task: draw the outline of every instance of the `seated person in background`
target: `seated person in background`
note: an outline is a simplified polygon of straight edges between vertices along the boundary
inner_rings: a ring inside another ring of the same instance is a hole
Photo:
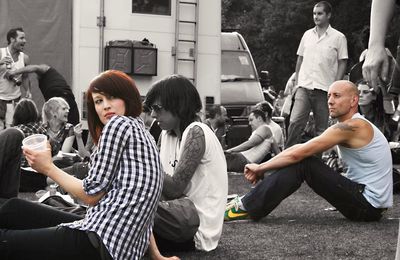
[[[356,64],[351,68],[349,78],[354,84],[356,84],[359,90],[359,105],[360,113],[364,115],[368,120],[375,124],[384,134],[389,141],[396,127],[393,123],[395,122],[389,118],[395,113],[395,107],[394,96],[386,91],[390,88],[391,82],[385,82],[381,80],[377,80],[376,88],[372,88],[370,84],[365,81],[362,74],[362,62]],[[389,57],[389,70],[392,71],[396,66],[396,62],[393,57]]]
[[[77,142],[78,148],[78,153],[80,157],[84,159],[89,158],[94,149],[94,143],[89,133],[87,139],[86,143],[85,145],[82,136],[83,131],[81,122],[75,126],[74,127],[74,134]]]
[[[33,134],[46,134],[46,129],[43,127],[40,114],[38,112],[36,104],[30,99],[23,98],[17,103],[13,117],[13,127],[20,129],[24,133],[25,137],[27,137]]]
[[[13,116],[13,126],[18,129],[22,131],[25,138],[33,134],[43,134],[47,135],[47,129],[43,126],[40,115],[38,111],[35,103],[30,99],[24,99],[26,98],[20,100],[17,104],[15,108],[15,112]],[[18,184],[12,184],[13,186],[18,187],[18,190],[23,192],[28,191],[35,191],[45,187],[47,185],[46,178],[42,177],[31,171],[25,168],[29,166],[23,155],[20,166],[20,167],[16,171],[20,176],[18,179]],[[23,145],[20,142],[19,146]],[[22,156],[22,149],[21,154]]]
[[[305,143],[295,145],[288,148],[270,160],[261,164],[247,164],[244,171],[245,178],[253,184],[260,183],[248,193],[241,197],[237,197],[228,204],[225,214],[225,221],[247,218],[258,220],[266,216],[271,212],[286,198],[296,191],[305,181],[311,189],[326,200],[350,221],[379,221],[386,209],[393,206],[392,183],[392,164],[389,146],[384,135],[371,123],[358,113],[358,90],[355,84],[349,81],[341,80],[333,83],[328,89],[328,104],[330,116],[337,119],[338,123],[328,128],[320,135]],[[338,145],[343,160],[347,167],[346,176],[337,173],[314,155]]]
[[[273,108],[273,107],[270,102],[265,101],[263,101],[255,105],[255,108],[264,112],[266,117],[265,120],[265,124],[270,127],[271,130],[273,134],[273,137],[276,143],[281,150],[283,150],[284,146],[284,139],[283,132],[281,126],[272,120]]]
[[[383,132],[385,112],[383,106],[383,98],[381,92],[377,93],[363,80],[356,83],[359,93],[359,108],[362,115],[376,126]]]
[[[202,108],[202,104],[199,94],[193,84],[185,77],[178,75],[171,75],[155,83],[148,92],[145,102],[152,110],[151,115],[155,118],[163,130],[160,137],[160,155],[165,174],[162,195],[166,201],[161,203],[167,203],[172,206],[178,198],[186,197],[192,201],[198,214],[200,224],[196,232],[188,239],[176,238],[172,240],[171,237],[162,236],[161,229],[167,227],[158,225],[156,220],[153,232],[154,236],[151,240],[149,250],[150,256],[154,259],[162,258],[158,249],[162,252],[166,251],[195,250],[210,251],[216,248],[222,233],[223,217],[228,191],[228,183],[225,160],[222,148],[216,136],[208,126],[201,122],[198,114]],[[157,210],[156,219],[162,218],[162,213]]]
[[[266,123],[266,117],[264,112],[256,109],[251,112],[249,116],[249,123],[252,129],[252,133],[248,140],[237,146],[229,149],[225,150],[225,154],[227,165],[227,171],[242,172],[245,165],[249,163],[259,163],[263,161],[267,154],[271,153],[278,154],[280,150],[275,141],[272,132],[270,128]]]
[[[47,133],[52,149],[52,155],[55,156],[63,147],[63,152],[71,152],[73,142],[69,142],[67,147],[63,146],[65,140],[69,137],[74,137],[74,132],[73,125],[69,123],[68,124],[69,105],[63,98],[59,97],[50,98],[44,105],[42,113],[43,121],[43,126],[47,129]]]
[[[61,97],[65,99],[69,105],[69,109],[68,122],[74,125],[78,124],[80,122],[79,117],[79,112],[78,107],[75,100],[75,97],[70,87],[67,83],[65,79],[57,70],[50,66],[45,64],[38,65],[29,65],[17,70],[11,71],[9,73],[10,76],[26,73],[30,73],[34,72],[37,74],[39,87],[46,102],[53,97]]]
[[[89,175],[82,181],[67,174],[53,164],[50,151],[37,151],[24,148],[24,153],[31,167],[51,178],[70,194],[89,206],[84,219],[79,216],[35,203],[15,198],[7,201],[0,209],[0,254],[3,258],[8,256],[12,259],[57,259],[61,260],[74,259],[96,260],[123,259],[142,259],[149,243],[155,213],[162,188],[163,174],[160,158],[155,144],[139,116],[142,109],[140,95],[135,83],[130,77],[122,72],[110,70],[102,73],[91,81],[87,94],[88,120],[89,131],[97,148],[91,158]]]
[[[46,131],[45,133],[48,137],[52,151],[52,155],[56,164],[61,168],[71,166],[74,162],[70,160],[65,160],[62,158],[55,156],[63,149],[64,152],[71,152],[73,143],[74,133],[73,125],[66,122],[68,121],[69,105],[62,97],[53,97],[44,104],[42,113],[43,123],[42,127],[35,130],[39,130],[36,132],[32,131],[31,134],[36,133],[41,133],[43,127]],[[20,192],[30,192],[44,189],[47,185],[46,176],[27,170],[21,170]]]
[[[19,130],[15,128],[8,128],[0,131],[0,194],[0,198],[10,198],[17,197],[19,189],[20,181],[20,173],[21,157],[22,153],[21,144],[24,137],[23,133]]]
[[[159,137],[161,133],[162,130],[156,121],[156,119],[151,116],[151,109],[145,104],[143,104],[143,112],[141,113],[141,117],[143,120],[146,127],[146,128],[154,138],[156,143],[158,143]]]
[[[226,148],[226,127],[228,119],[227,115],[227,111],[226,108],[220,105],[212,105],[206,108],[206,118],[204,122],[207,125],[212,129],[224,149]]]

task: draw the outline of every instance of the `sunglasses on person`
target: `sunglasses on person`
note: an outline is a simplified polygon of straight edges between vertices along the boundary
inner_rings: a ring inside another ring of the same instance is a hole
[[[163,108],[164,107],[158,104],[154,104],[150,106],[151,110],[152,110],[156,112],[160,112]]]
[[[372,91],[368,90],[360,90],[358,91],[360,95],[361,94],[365,95],[370,93]]]

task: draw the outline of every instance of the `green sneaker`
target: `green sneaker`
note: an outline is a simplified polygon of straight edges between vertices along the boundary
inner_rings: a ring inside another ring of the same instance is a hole
[[[240,199],[239,196],[238,196],[233,199],[227,204],[226,209],[224,215],[224,221],[244,220],[249,218],[247,211],[240,209],[239,206]]]

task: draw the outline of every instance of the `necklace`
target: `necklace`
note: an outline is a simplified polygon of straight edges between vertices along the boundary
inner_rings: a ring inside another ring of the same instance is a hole
[[[178,162],[177,157],[177,155],[179,151],[180,146],[180,142],[181,140],[177,137],[176,139],[174,153],[174,158],[170,157],[169,163],[175,170],[175,166],[176,166]],[[172,156],[172,153],[171,154]]]

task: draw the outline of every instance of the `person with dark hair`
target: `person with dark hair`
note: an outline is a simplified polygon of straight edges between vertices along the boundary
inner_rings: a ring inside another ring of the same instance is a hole
[[[141,115],[141,117],[143,120],[146,127],[146,128],[154,138],[155,142],[158,143],[159,137],[161,133],[162,130],[155,119],[151,116],[151,109],[145,104],[143,104],[143,111]]]
[[[17,197],[18,195],[20,179],[20,175],[21,157],[22,153],[21,144],[24,137],[23,132],[15,128],[8,128],[0,131],[0,154],[1,152],[0,161],[0,199],[7,199]]]
[[[248,120],[253,132],[252,133],[248,140],[236,146],[225,151],[225,155],[227,163],[227,170],[230,171],[239,172],[243,171],[245,165],[251,163],[258,163],[262,162],[266,155],[271,153],[278,154],[280,150],[273,137],[273,134],[270,128],[266,123],[266,116],[265,112],[258,109],[251,111]]]
[[[261,102],[260,102],[255,105],[255,109],[262,110],[265,114],[265,124],[271,129],[275,142],[278,146],[280,150],[283,150],[284,146],[284,136],[283,131],[281,126],[272,119],[272,115],[274,110],[272,104],[267,101],[263,101]]]
[[[31,97],[30,88],[30,83],[26,75],[11,77],[10,72],[23,67],[29,64],[29,56],[24,53],[23,52],[26,42],[25,34],[22,28],[15,28],[8,31],[7,38],[8,46],[4,48],[0,48],[0,130],[11,126],[15,107],[21,96],[21,90],[20,86],[23,85],[26,90],[26,96]]]
[[[378,128],[358,113],[358,90],[355,84],[349,81],[341,80],[333,83],[328,89],[328,101],[330,116],[338,120],[337,124],[331,126],[320,135],[302,144],[298,144],[285,150],[270,160],[261,164],[249,164],[245,166],[244,175],[247,180],[254,185],[259,182],[252,190],[243,196],[234,198],[227,206],[225,217],[226,221],[248,218],[258,220],[266,216],[271,212],[286,198],[299,189],[303,182],[307,183],[313,191],[325,199],[345,217],[353,221],[379,221],[387,209],[393,205],[392,182],[392,164],[389,145],[385,137]],[[338,173],[328,166],[319,158],[314,155],[325,151],[335,146],[339,149],[343,161],[346,166],[346,171],[344,175]]]
[[[295,86],[298,86],[294,97],[294,101],[290,117],[286,143],[285,147],[289,147],[300,142],[302,133],[308,121],[311,110],[314,114],[316,134],[319,135],[327,128],[328,124],[329,113],[327,105],[327,94],[328,88],[334,81],[342,79],[346,70],[348,55],[346,38],[344,34],[331,27],[330,20],[332,13],[332,8],[330,4],[324,0],[314,5],[313,12],[315,27],[306,31],[301,40],[297,53],[298,56],[296,66]]]
[[[150,245],[150,256],[156,259],[161,256],[158,248],[163,252],[167,251],[194,250],[210,251],[216,248],[222,233],[223,217],[228,189],[228,184],[225,157],[221,145],[213,132],[208,126],[201,122],[198,114],[202,107],[201,99],[194,85],[186,77],[178,75],[172,75],[155,82],[146,96],[145,104],[152,109],[151,115],[156,119],[159,125],[163,130],[160,137],[160,155],[165,174],[164,184],[162,193],[163,197],[169,205],[173,205],[181,198],[186,197],[194,204],[199,220],[199,225],[189,239],[184,239],[177,234],[177,238],[172,241],[170,237],[162,235],[166,233],[161,231],[169,227],[159,225],[155,222],[154,230]],[[162,212],[158,211],[155,220],[163,218]],[[183,214],[178,211],[174,214]]]
[[[68,84],[63,76],[54,68],[46,64],[41,64],[39,65],[28,65],[22,68],[9,72],[9,75],[16,76],[21,74],[32,73],[36,73],[38,80],[39,87],[43,96],[46,102],[53,97],[61,97],[65,99],[69,105],[70,109],[68,116],[68,122],[76,126],[80,121],[78,107],[73,93],[71,88]]]
[[[27,137],[33,133],[38,133],[37,131],[33,131],[32,128],[37,129],[41,127],[41,116],[37,108],[36,104],[30,99],[23,98],[16,104],[15,111],[13,117],[13,121],[12,125],[15,127],[20,128],[24,133]],[[45,131],[44,127],[43,129],[44,133]]]
[[[229,120],[227,116],[227,111],[225,107],[221,105],[212,105],[206,108],[206,118],[203,122],[210,127],[213,131],[224,149],[226,146],[226,125],[228,120]]]
[[[141,259],[147,249],[152,228],[154,215],[161,192],[163,177],[162,168],[156,145],[139,117],[142,110],[142,104],[139,92],[134,81],[127,75],[120,71],[110,70],[102,73],[91,81],[87,93],[88,116],[89,130],[97,147],[91,158],[90,170],[87,177],[82,181],[62,171],[53,164],[50,150],[38,151],[23,148],[24,154],[33,169],[51,178],[72,196],[77,198],[89,207],[84,218],[35,203],[18,199],[7,200],[0,209],[0,253],[3,259],[23,259],[27,256],[32,259]]]
[[[359,105],[360,113],[367,119],[371,122],[383,132],[385,112],[383,106],[383,97],[381,92],[376,93],[364,80],[360,81],[356,83],[359,93]]]

